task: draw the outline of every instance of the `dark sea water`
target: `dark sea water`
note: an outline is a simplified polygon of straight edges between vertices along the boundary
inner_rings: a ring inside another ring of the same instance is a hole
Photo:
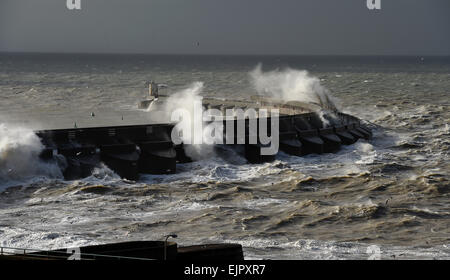
[[[83,55],[17,54],[0,54],[0,246],[47,249],[132,240],[160,240],[168,233],[176,233],[178,244],[222,242],[238,242],[243,244],[246,258],[295,259],[366,259],[379,252],[382,259],[403,258],[450,259],[450,57],[366,57],[202,56]],[[75,121],[79,127],[96,125],[142,123],[152,121],[151,113],[137,109],[136,103],[147,94],[145,81],[152,80],[169,86],[163,92],[170,95],[187,88],[197,80],[204,84],[201,95],[240,99],[256,94],[249,74],[260,62],[264,71],[277,71],[286,76],[285,83],[302,83],[291,78],[293,69],[306,70],[331,92],[341,110],[367,121],[373,130],[375,136],[371,141],[360,140],[334,154],[293,157],[279,152],[275,162],[260,164],[239,164],[245,161],[237,154],[233,163],[219,156],[179,165],[176,175],[145,175],[137,182],[122,180],[106,167],[97,169],[91,177],[82,180],[64,181],[58,167],[38,161],[37,154],[42,147],[32,131],[43,128],[72,127]]]

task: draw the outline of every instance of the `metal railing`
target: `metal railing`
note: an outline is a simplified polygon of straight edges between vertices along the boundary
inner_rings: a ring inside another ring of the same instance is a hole
[[[26,248],[4,247],[0,247],[0,256],[13,257],[20,257],[33,259],[34,258],[41,258],[51,260],[69,260],[70,257],[73,256],[73,252],[53,251],[48,251],[36,249]],[[146,258],[132,257],[111,255],[95,254],[89,253],[85,253],[79,252],[79,258],[76,258],[76,260],[94,260],[99,259],[122,260],[155,260],[157,259]]]

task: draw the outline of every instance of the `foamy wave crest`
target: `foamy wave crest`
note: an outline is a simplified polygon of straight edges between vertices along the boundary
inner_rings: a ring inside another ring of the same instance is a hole
[[[39,156],[44,147],[36,134],[32,130],[19,127],[9,127],[5,124],[0,124],[0,184],[13,180],[21,180],[31,178],[37,176],[47,176],[53,178],[59,178],[63,176],[60,169],[56,163],[47,163],[40,160]]]
[[[191,145],[186,145],[184,148],[187,156],[195,160],[198,160],[208,158],[214,155],[213,146],[204,144],[194,144],[196,136],[204,134],[203,127],[204,122],[202,118],[196,118],[195,111],[195,102],[197,101],[201,103],[202,98],[201,96],[204,86],[203,82],[198,81],[191,84],[186,88],[180,91],[171,94],[169,98],[164,103],[160,105],[160,108],[154,107],[152,109],[162,112],[166,121],[173,121],[171,118],[171,114],[176,110],[181,109],[187,111],[190,116],[190,122],[179,122],[175,128],[176,130],[181,129],[184,131],[190,131],[190,133],[183,134],[181,138],[184,143],[194,143]],[[204,109],[201,105],[198,109],[201,117],[203,115]]]
[[[297,101],[319,105],[323,108],[327,108],[335,110],[337,101],[331,94],[330,91],[320,84],[320,79],[312,76],[305,70],[299,70],[288,68],[282,71],[278,70],[263,72],[261,64],[259,64],[250,74],[251,81],[258,94],[272,97],[286,101]]]

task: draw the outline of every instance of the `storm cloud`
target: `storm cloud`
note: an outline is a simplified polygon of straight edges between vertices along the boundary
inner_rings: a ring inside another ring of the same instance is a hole
[[[382,0],[382,10],[368,10],[365,0],[173,0],[81,0],[82,10],[67,10],[65,0],[0,0],[0,51],[17,52],[69,52],[112,53],[221,54],[293,54],[324,55],[328,54],[349,55],[450,55],[450,38],[449,34],[450,18],[450,0]]]

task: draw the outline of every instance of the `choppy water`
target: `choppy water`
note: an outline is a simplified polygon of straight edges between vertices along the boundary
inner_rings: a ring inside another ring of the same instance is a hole
[[[79,126],[140,121],[145,122],[151,119],[147,114],[136,110],[136,102],[146,94],[145,81],[151,79],[170,86],[165,92],[172,93],[195,81],[201,81],[205,83],[204,95],[245,98],[253,93],[248,73],[261,61],[265,70],[288,67],[308,70],[339,99],[342,110],[371,122],[375,138],[369,142],[361,140],[335,154],[293,157],[280,153],[274,163],[240,165],[245,160],[231,151],[225,151],[225,156],[179,165],[177,175],[145,175],[137,182],[123,181],[106,168],[99,168],[90,178],[74,181],[63,181],[51,166],[40,166],[30,171],[26,164],[21,171],[10,171],[21,159],[14,144],[24,140],[0,136],[0,192],[0,246],[50,249],[116,241],[161,239],[170,232],[178,233],[178,244],[217,242],[238,242],[243,244],[247,258],[295,259],[302,258],[369,258],[368,249],[371,245],[379,246],[382,258],[450,258],[450,125],[450,58],[365,57],[205,57],[185,56],[140,56],[0,55],[0,113],[2,125],[12,130],[18,127],[48,128],[72,125],[75,121]],[[10,154],[17,155],[15,161],[5,162]],[[36,143],[28,152],[33,153],[40,146]],[[95,119],[89,116],[92,111],[97,113]]]

